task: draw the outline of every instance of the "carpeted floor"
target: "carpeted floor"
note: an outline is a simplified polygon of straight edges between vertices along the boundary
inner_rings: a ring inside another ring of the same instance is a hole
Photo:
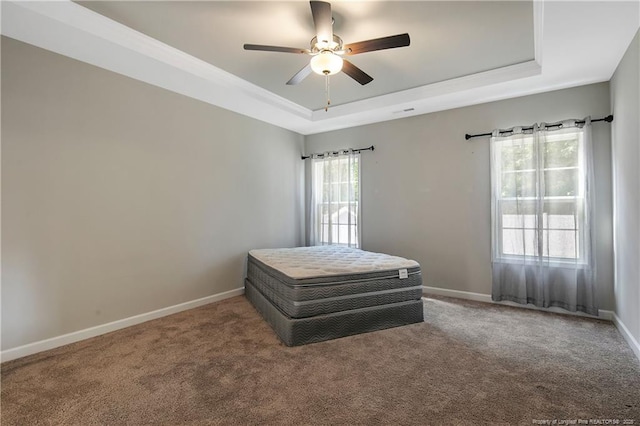
[[[418,324],[293,348],[284,347],[249,303],[241,296],[60,348],[2,364],[1,425],[61,424],[65,425],[116,424],[462,424],[533,424],[542,420],[620,420],[631,419],[640,425],[640,364],[612,324],[606,322],[445,298],[425,299],[425,323]]]

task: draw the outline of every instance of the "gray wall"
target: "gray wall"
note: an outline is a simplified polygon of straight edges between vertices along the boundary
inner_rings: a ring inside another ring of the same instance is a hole
[[[573,118],[582,118],[589,115],[597,119],[610,113],[608,82],[586,86],[474,106],[309,136],[305,141],[306,154],[347,147],[357,148],[375,145],[375,151],[362,153],[362,236],[364,249],[395,254],[415,259],[422,264],[424,285],[484,294],[491,293],[489,138],[465,140],[464,133],[483,133],[496,128]],[[597,258],[600,309],[613,309],[611,161],[609,124],[594,123],[594,131],[597,208],[596,214],[598,246]]]
[[[303,136],[6,38],[2,38],[2,350],[241,287],[246,253],[250,248],[301,245],[303,230],[303,165],[300,158]]]
[[[2,38],[2,350],[241,287],[246,251],[256,247],[294,246],[303,244],[303,163],[298,159],[303,147],[303,136],[6,38]],[[610,113],[609,85],[605,83],[402,119],[306,137],[305,152],[376,145],[375,152],[363,152],[363,248],[415,258],[423,265],[425,285],[488,294],[491,288],[490,253],[489,155],[487,138],[466,141],[463,135],[516,125],[590,115],[600,117]],[[637,36],[612,82],[617,187],[626,194],[617,198],[618,252],[634,252],[634,256],[617,256],[617,312],[638,338],[640,327],[637,313],[640,252],[638,244],[639,228]],[[614,309],[610,125],[594,124],[597,190],[598,274],[601,309]]]
[[[614,184],[615,286],[616,313],[638,342],[640,339],[640,159],[640,50],[639,33],[635,37],[618,67],[611,81],[611,105],[615,118],[612,124],[612,152],[614,176]]]

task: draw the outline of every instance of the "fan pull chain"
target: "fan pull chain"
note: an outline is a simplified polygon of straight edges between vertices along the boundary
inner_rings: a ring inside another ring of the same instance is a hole
[[[326,92],[327,104],[325,107],[325,112],[327,112],[330,105],[330,91],[329,74],[327,73],[325,74],[326,78],[325,91]]]

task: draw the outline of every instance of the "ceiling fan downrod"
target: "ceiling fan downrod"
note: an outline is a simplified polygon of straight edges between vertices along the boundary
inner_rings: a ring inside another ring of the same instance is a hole
[[[330,86],[329,79],[330,73],[327,71],[324,72],[326,80],[325,88],[327,103],[325,107],[325,112],[328,112],[328,109],[330,105]]]

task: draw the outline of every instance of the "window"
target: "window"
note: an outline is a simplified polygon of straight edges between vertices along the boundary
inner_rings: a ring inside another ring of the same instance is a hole
[[[353,247],[360,247],[360,154],[352,154],[336,156],[330,155],[312,160],[312,176],[311,219],[312,226],[311,233],[311,243],[315,245],[335,244]]]
[[[494,258],[498,260],[527,257],[541,257],[554,262],[586,263],[585,242],[585,192],[586,176],[583,151],[584,146],[582,129],[574,128],[567,132],[559,131],[541,135],[521,134],[508,137],[497,137],[493,147],[492,178],[493,184],[494,232]]]
[[[597,315],[596,287],[593,225],[594,197],[593,145],[590,117],[580,120],[571,119],[551,124],[535,124],[528,128],[517,127],[507,131],[494,130],[491,140],[492,274],[492,301],[507,300],[523,304],[531,303],[539,307],[555,307]]]

